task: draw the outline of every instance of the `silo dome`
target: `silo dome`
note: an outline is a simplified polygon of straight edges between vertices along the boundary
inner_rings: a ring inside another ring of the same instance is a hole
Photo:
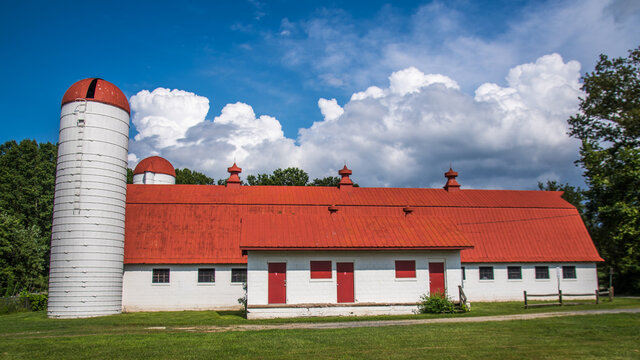
[[[144,159],[137,165],[133,172],[133,184],[175,184],[175,170],[172,164],[167,160],[158,156],[153,156]]]
[[[113,84],[105,80],[98,78],[87,78],[74,83],[65,93],[62,100],[62,106],[69,103],[79,100],[93,101],[115,106],[125,111],[130,115],[130,108],[127,98],[121,90]]]

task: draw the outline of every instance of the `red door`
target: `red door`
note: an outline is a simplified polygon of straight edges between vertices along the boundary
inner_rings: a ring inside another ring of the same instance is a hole
[[[286,263],[268,263],[268,304],[282,304],[286,303]]]
[[[337,303],[350,303],[354,302],[354,263],[336,263],[337,277]]]
[[[444,263],[429,263],[429,270],[430,290],[430,294],[438,293],[443,294],[445,293],[444,268]]]

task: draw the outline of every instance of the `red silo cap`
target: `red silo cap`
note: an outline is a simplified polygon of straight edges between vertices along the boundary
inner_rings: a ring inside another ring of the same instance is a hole
[[[111,83],[105,80],[97,78],[86,78],[75,83],[64,93],[61,106],[80,99],[99,102],[115,106],[124,110],[130,114],[130,107],[127,99],[123,92],[117,87]]]

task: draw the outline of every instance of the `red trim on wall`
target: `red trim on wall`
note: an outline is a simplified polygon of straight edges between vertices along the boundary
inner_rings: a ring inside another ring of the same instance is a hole
[[[415,260],[396,260],[395,262],[396,278],[416,278],[416,267]]]

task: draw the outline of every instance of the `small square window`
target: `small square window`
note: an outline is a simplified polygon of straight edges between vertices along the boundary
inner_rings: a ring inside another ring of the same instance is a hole
[[[231,274],[231,282],[234,283],[246,283],[247,281],[247,269],[233,268]]]
[[[170,281],[170,269],[153,269],[152,272],[152,283],[169,283]]]
[[[466,273],[464,265],[462,268],[461,266],[462,274],[462,279],[465,280],[466,280]]]
[[[331,270],[332,265],[331,261],[310,261],[310,273],[311,271],[310,278],[313,279],[332,279],[332,268]]]
[[[563,279],[576,279],[576,267],[574,266],[564,266],[562,267],[563,275]]]
[[[493,267],[486,267],[483,266],[479,267],[479,279],[482,280],[493,280],[494,278]]]
[[[508,279],[522,279],[521,268],[520,266],[509,266],[507,267],[508,275]]]
[[[548,266],[536,266],[535,269],[535,275],[536,279],[549,279],[549,270]]]
[[[396,278],[416,278],[416,271],[415,260],[397,260],[395,262],[396,274]]]
[[[198,269],[198,283],[214,283],[215,281],[215,269],[213,268],[201,268],[203,269]]]

